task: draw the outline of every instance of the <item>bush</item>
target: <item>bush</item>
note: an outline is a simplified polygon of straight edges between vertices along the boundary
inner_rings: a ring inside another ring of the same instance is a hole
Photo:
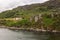
[[[17,22],[17,25],[24,26],[22,25],[26,26],[30,26],[31,24],[32,23],[28,20],[24,19],[22,20]]]
[[[9,21],[9,20],[5,22],[5,25],[8,26],[14,26],[16,22],[14,21]]]

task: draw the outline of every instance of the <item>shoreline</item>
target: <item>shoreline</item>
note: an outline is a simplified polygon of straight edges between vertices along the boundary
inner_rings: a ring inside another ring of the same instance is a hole
[[[52,30],[54,31],[46,30],[37,28],[33,29],[35,28],[22,28],[12,27],[0,26],[0,28],[6,28],[12,30],[23,30],[30,31],[41,32],[52,32],[57,33],[55,32],[60,32],[60,31]]]
[[[41,29],[35,28],[37,29],[31,28],[21,28],[11,27],[7,27],[7,29],[14,30],[24,30],[29,31],[40,32],[51,32],[55,33],[59,32],[60,34],[60,31],[59,31],[54,30],[52,31]]]

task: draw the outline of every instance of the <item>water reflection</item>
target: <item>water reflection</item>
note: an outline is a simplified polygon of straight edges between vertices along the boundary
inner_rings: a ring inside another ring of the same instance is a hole
[[[19,30],[14,30],[4,29],[0,29],[0,40],[60,40],[60,34],[58,33],[48,33],[36,32],[23,31],[25,30],[22,31],[22,30],[17,31]]]
[[[60,33],[50,33],[49,36],[48,40],[60,40]]]

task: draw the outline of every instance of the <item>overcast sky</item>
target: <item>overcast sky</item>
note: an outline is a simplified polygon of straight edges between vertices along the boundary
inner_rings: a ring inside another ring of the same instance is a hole
[[[29,5],[27,4],[39,3],[43,3],[49,0],[0,0],[0,12],[3,11],[14,8],[18,6]]]

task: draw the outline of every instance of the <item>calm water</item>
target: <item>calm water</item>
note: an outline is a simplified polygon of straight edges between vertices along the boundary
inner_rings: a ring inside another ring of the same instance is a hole
[[[58,33],[48,33],[50,34],[46,33],[40,33],[34,32],[22,31],[15,31],[17,30],[13,31],[15,30],[4,29],[0,28],[0,40],[60,40],[60,34]]]

